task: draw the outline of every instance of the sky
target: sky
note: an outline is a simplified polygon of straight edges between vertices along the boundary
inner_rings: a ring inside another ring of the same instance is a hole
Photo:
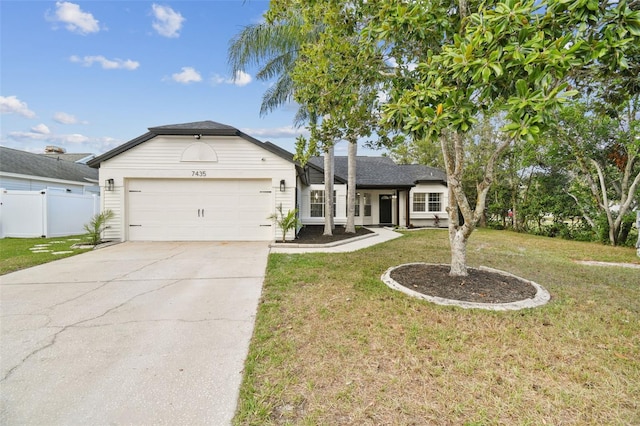
[[[145,133],[149,127],[210,120],[233,126],[262,141],[270,141],[294,153],[296,136],[306,131],[293,126],[297,106],[291,103],[261,118],[259,113],[262,96],[271,83],[255,80],[256,69],[248,69],[233,78],[227,62],[228,41],[244,27],[260,22],[270,2],[257,0],[201,1],[62,1],[0,0],[0,145],[35,153],[43,153],[46,146],[62,146],[67,152],[101,154]],[[336,145],[336,155],[346,155],[346,141]],[[381,155],[382,151],[374,151],[359,147],[359,155]]]

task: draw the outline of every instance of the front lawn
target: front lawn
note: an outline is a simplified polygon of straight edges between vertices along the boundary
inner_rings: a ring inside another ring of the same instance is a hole
[[[389,289],[379,280],[382,273],[391,266],[412,262],[447,263],[449,256],[446,231],[428,230],[407,233],[404,237],[354,253],[332,254],[270,254],[262,299],[246,365],[235,424],[420,425],[424,424],[515,425],[569,424],[573,425],[640,424],[640,269],[578,265],[575,260],[640,263],[634,249],[610,247],[500,231],[480,230],[473,235],[468,250],[469,266],[487,265],[537,282],[550,291],[553,300],[543,307],[521,311],[497,312],[434,305]]]
[[[75,236],[52,238],[8,238],[0,239],[0,275],[27,268],[59,259],[79,254],[89,249],[78,249],[70,247],[74,244],[88,241],[83,234],[82,236]]]

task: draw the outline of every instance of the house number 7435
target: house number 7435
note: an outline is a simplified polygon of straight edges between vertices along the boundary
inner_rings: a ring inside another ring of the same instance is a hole
[[[202,170],[192,170],[192,177],[206,177],[206,171]]]

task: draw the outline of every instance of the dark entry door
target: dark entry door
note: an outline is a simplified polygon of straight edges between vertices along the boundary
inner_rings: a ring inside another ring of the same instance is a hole
[[[392,195],[379,195],[379,219],[381,224],[392,224]]]

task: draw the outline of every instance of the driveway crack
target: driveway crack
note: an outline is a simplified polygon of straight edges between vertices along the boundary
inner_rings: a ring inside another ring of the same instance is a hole
[[[0,378],[0,383],[5,381],[21,366],[31,358],[41,352],[53,346],[56,342],[58,337],[68,329],[77,327],[82,324],[91,321],[101,318],[118,309],[139,297],[147,295],[169,287],[178,283],[183,280],[175,280],[159,287],[135,295],[115,306],[108,309],[101,314],[93,317],[81,320],[69,325],[61,326],[62,328],[52,336],[51,341],[43,346],[35,349],[27,355],[7,372],[1,380]]]
[[[163,258],[144,265],[132,271],[129,271],[104,282],[103,284],[97,287],[87,291],[79,295],[73,297],[67,300],[62,301],[42,309],[51,309],[79,299],[87,295],[99,290],[107,285],[117,281],[122,281],[128,276],[132,274],[140,271],[148,267],[164,261],[169,260],[183,252],[179,252]]]

